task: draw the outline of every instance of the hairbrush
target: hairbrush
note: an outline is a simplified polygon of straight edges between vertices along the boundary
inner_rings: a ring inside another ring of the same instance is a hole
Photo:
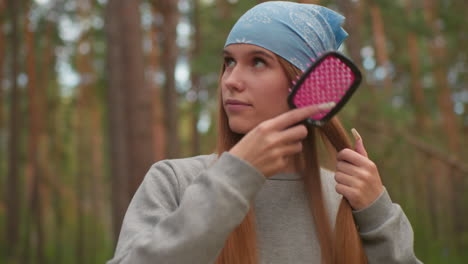
[[[307,123],[317,126],[322,126],[337,113],[338,113],[350,98],[360,84],[362,78],[359,70],[353,62],[340,53],[331,51],[324,54],[317,59],[312,61],[312,65],[305,70],[302,75],[298,76],[298,80],[293,82],[293,86],[288,97],[288,103],[291,108],[300,108],[312,105],[317,105],[330,102],[335,102],[336,104],[332,109],[323,111],[306,119]]]

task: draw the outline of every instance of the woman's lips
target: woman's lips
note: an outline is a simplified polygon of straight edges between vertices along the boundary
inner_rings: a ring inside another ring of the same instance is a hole
[[[236,112],[244,110],[252,106],[252,105],[245,102],[233,99],[229,99],[225,101],[225,106],[227,111],[232,112]]]

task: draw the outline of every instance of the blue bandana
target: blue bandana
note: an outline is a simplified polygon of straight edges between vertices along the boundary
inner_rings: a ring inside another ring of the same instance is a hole
[[[341,15],[327,8],[321,6],[310,4],[303,4],[281,1],[270,1],[257,5],[245,13],[237,22],[232,29],[224,46],[241,43],[256,45],[266,49],[280,56],[294,65],[303,71],[307,68],[307,64],[310,64],[310,60],[318,57],[325,52],[331,50],[337,50],[343,41],[348,35],[341,27],[345,18]]]

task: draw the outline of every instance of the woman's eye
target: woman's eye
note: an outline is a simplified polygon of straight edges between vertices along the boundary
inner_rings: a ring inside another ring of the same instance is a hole
[[[262,58],[254,58],[254,67],[262,67],[266,65],[265,59],[264,61]]]
[[[234,59],[233,59],[229,57],[225,57],[224,60],[225,67],[231,67],[235,65],[235,63]]]

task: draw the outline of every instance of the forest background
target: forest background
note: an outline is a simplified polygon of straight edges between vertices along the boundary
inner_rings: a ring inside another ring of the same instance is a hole
[[[122,218],[132,196],[151,164],[159,160],[211,153],[214,149],[216,126],[216,85],[221,64],[223,44],[231,26],[242,13],[261,1],[241,0],[0,0],[0,263],[102,263],[112,257]],[[340,115],[347,129],[354,127],[361,133],[369,153],[378,166],[384,182],[393,200],[402,206],[414,228],[416,254],[425,263],[468,263],[468,158],[468,64],[468,1],[460,0],[324,0],[299,2],[320,3],[347,16],[345,27],[350,36],[341,50],[362,68],[365,79],[358,91]]]

